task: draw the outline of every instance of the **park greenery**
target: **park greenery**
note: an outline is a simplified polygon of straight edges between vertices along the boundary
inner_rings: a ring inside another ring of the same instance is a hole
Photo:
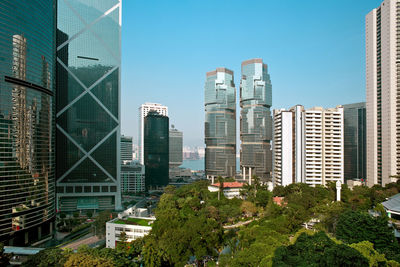
[[[25,266],[182,266],[189,264],[200,266],[305,266],[400,266],[400,246],[393,233],[393,228],[381,204],[387,198],[400,192],[400,182],[387,185],[371,187],[357,186],[350,190],[346,185],[342,186],[342,201],[336,202],[336,190],[334,182],[324,186],[311,187],[301,183],[294,184],[284,187],[278,186],[271,192],[255,177],[252,185],[245,185],[242,192],[242,199],[226,199],[222,192],[208,192],[209,181],[201,181],[178,188],[167,186],[155,210],[156,220],[149,235],[131,242],[119,242],[116,249],[82,247],[75,253],[69,250],[47,249],[32,257]],[[99,228],[110,214],[103,213],[100,220],[96,220]],[[273,200],[276,196],[285,198],[281,205],[275,204]],[[305,229],[306,224],[313,229]],[[127,241],[122,234],[122,241]]]

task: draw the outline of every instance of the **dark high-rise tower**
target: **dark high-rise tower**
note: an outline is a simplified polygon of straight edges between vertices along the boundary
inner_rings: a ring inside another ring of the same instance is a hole
[[[55,161],[54,132],[55,124],[54,101],[55,88],[54,83],[55,45],[55,2],[51,0],[23,0],[19,1],[0,1],[0,20],[0,136],[0,242],[10,245],[26,245],[38,240],[45,236],[52,234],[55,211]]]
[[[66,211],[102,209],[119,209],[121,205],[121,196],[119,179],[120,175],[120,78],[121,0],[105,1],[73,0],[59,0],[57,7],[57,85],[59,89],[57,96],[56,132],[57,136],[57,203],[60,210]]]
[[[161,115],[155,111],[150,111],[144,119],[144,152],[145,174],[145,185],[146,189],[156,188],[168,185],[169,181],[169,117]]]
[[[205,142],[206,146],[205,151],[205,171],[208,178],[220,176],[225,177],[229,176],[234,177],[236,173],[236,91],[233,73],[231,70],[224,68],[219,68],[206,74],[205,93]]]
[[[344,112],[344,176],[345,180],[350,179],[366,179],[366,102],[344,105],[343,104]]]
[[[242,62],[242,75],[240,87],[240,105],[241,109],[240,122],[240,133],[241,145],[240,162],[243,178],[255,175],[262,179],[267,179],[271,178],[272,166],[272,153],[271,149],[272,131],[272,121],[270,109],[272,102],[272,87],[268,70],[267,65],[263,63],[262,59],[257,58]]]

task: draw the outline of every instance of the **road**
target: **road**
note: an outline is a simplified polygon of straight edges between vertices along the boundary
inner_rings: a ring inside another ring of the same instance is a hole
[[[94,243],[99,242],[100,240],[97,236],[93,236],[93,234],[89,233],[80,239],[65,245],[60,247],[61,249],[65,249],[69,248],[73,250],[79,249],[78,248],[79,246],[84,245],[90,245]]]
[[[225,229],[230,229],[237,228],[241,226],[246,225],[250,223],[255,220],[254,218],[248,221],[244,221],[244,222],[242,221],[237,223],[233,225],[226,225],[222,227]]]

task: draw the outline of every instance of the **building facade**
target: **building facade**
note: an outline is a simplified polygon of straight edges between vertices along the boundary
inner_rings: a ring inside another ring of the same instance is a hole
[[[304,169],[304,154],[305,149],[304,142],[304,127],[303,123],[304,113],[304,106],[297,105],[289,110],[274,110],[273,123],[274,123],[273,140],[273,176],[274,184],[285,186],[294,183],[303,182],[303,177],[305,176]]]
[[[51,0],[22,0],[17,3],[13,1],[0,1],[0,8],[0,74],[0,226],[0,241],[6,245],[27,245],[44,237],[52,234],[55,215],[55,112],[54,108],[56,88],[54,83],[55,73],[55,2]],[[37,25],[41,26],[39,31]]]
[[[241,193],[242,189],[244,184],[239,182],[223,182],[222,188],[223,190],[222,191],[224,195],[227,199],[240,198],[242,198]],[[208,186],[208,190],[211,192],[218,192],[220,189],[220,183],[215,183]]]
[[[144,119],[150,111],[154,111],[161,115],[166,116],[168,116],[168,107],[162,105],[157,103],[144,103],[146,104],[142,104],[139,108],[139,115],[138,122],[139,120],[138,131],[138,154],[139,160],[142,165],[144,164]]]
[[[169,132],[169,166],[170,168],[179,167],[183,162],[183,132],[179,131],[173,127],[175,126],[173,124],[172,127]]]
[[[355,180],[361,180],[365,181],[366,177],[366,106],[366,102],[344,105],[343,104],[344,114],[344,177],[345,181],[350,179]]]
[[[155,217],[127,217],[129,218],[121,219],[117,218],[110,221],[106,223],[106,248],[115,248],[118,242],[122,242],[120,240],[121,232],[125,232],[126,242],[131,242],[136,239],[141,238],[149,234],[152,228],[152,224],[155,220]]]
[[[375,184],[379,184],[383,186],[391,182],[396,181],[391,176],[400,174],[400,127],[398,126],[400,119],[400,110],[398,107],[400,104],[400,83],[398,83],[400,72],[400,36],[400,32],[397,31],[397,20],[400,19],[400,1],[396,0],[384,0],[380,6],[366,15],[366,106],[367,128],[367,183],[370,187]]]
[[[205,93],[205,142],[206,146],[205,151],[205,170],[207,177],[215,176],[234,177],[236,173],[236,91],[233,73],[231,70],[224,68],[219,68],[206,74]]]
[[[122,135],[120,141],[120,149],[121,157],[120,155],[121,161],[122,162],[129,162],[133,160],[133,144],[132,137]]]
[[[262,59],[258,59],[245,60],[241,66],[242,76],[240,84],[240,105],[241,109],[240,122],[240,137],[241,141],[240,160],[240,165],[244,179],[255,175],[264,180],[271,178],[272,168],[272,152],[271,148],[272,132],[272,121],[270,109],[272,102],[272,86],[267,65],[263,63]]]
[[[144,192],[145,190],[145,166],[140,164],[139,162],[133,162],[133,161],[128,164],[125,164],[121,166],[121,189],[122,193],[135,193]]]
[[[168,185],[169,181],[169,117],[162,115],[155,111],[150,111],[144,119],[144,148],[145,182],[146,189],[156,189]]]
[[[343,106],[325,109],[317,107],[305,110],[303,106],[298,105],[288,110],[274,110],[273,173],[273,179],[274,185],[281,185],[285,186],[292,183],[302,182],[313,186],[318,185],[325,185],[329,182],[344,181],[344,137],[343,114]]]
[[[96,2],[85,0],[71,2],[59,0],[57,4],[57,98],[56,128],[57,144],[57,205],[59,210],[66,211],[106,209],[121,209],[120,172],[120,100],[121,0]]]

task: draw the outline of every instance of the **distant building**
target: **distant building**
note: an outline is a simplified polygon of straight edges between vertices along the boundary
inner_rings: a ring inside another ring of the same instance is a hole
[[[145,183],[146,189],[154,189],[168,185],[169,181],[169,118],[151,110],[144,119],[144,153],[145,175]]]
[[[400,119],[400,85],[399,81],[400,77],[400,55],[398,49],[400,42],[398,24],[400,17],[398,0],[384,0],[381,4],[366,15],[366,21],[365,26],[366,34],[366,99],[367,147],[367,183],[370,187],[377,183],[383,186],[396,180],[392,175],[400,175],[400,129],[399,125]]]
[[[116,218],[106,223],[106,248],[115,248],[120,241],[121,233],[125,232],[126,236],[126,242],[130,242],[137,239],[148,235],[152,228],[152,224],[155,220],[155,217],[129,217],[121,219]]]
[[[192,178],[192,173],[190,169],[178,167],[174,167],[169,169],[169,177],[170,181],[176,182],[181,181],[187,181]]]
[[[199,157],[200,158],[204,158],[205,156],[205,148],[203,147],[197,147],[197,153]]]
[[[205,148],[203,147],[192,147],[186,146],[184,147],[183,148],[183,159],[186,160],[197,160],[205,157]]]
[[[229,199],[235,198],[241,198],[240,191],[241,191],[244,184],[239,182],[224,182],[223,185],[223,192],[225,197]],[[218,192],[220,187],[220,183],[215,183],[208,186],[208,190],[211,192]]]
[[[241,109],[240,122],[240,138],[241,142],[240,161],[240,165],[242,172],[243,179],[255,175],[264,180],[271,179],[272,167],[272,152],[271,148],[272,132],[272,121],[270,109],[272,102],[272,86],[267,65],[263,63],[262,59],[257,58],[244,61],[241,66],[242,77],[240,84],[240,105]]]
[[[133,160],[133,144],[132,137],[121,135],[121,140],[120,138],[121,145],[120,150],[121,156],[121,160],[124,164],[124,162],[129,162]]]
[[[121,166],[121,189],[122,193],[133,193],[144,192],[145,190],[145,166],[140,164],[141,163],[133,161],[128,164],[125,164]]]
[[[344,114],[344,177],[345,181],[350,180],[366,180],[366,129],[366,102],[344,105],[343,104]]]
[[[182,164],[183,160],[183,133],[174,128],[174,125],[172,125],[172,129],[169,130],[169,168],[178,167]]]
[[[231,70],[224,68],[219,68],[206,74],[205,93],[205,142],[206,146],[205,151],[205,170],[207,177],[217,176],[228,177],[234,177],[236,173],[236,91],[233,74]]]
[[[287,205],[287,202],[286,202],[284,197],[283,197],[276,196],[272,198],[273,202],[277,205],[283,207]]]
[[[301,182],[311,185],[324,185],[328,182],[344,181],[344,171],[343,113],[343,106],[325,109],[317,107],[305,110],[303,106],[298,105],[288,110],[274,110],[274,131],[273,154],[273,179],[274,185],[286,185]]]
[[[157,103],[144,103],[146,104],[142,104],[139,108],[139,116],[138,137],[138,158],[141,164],[144,164],[144,119],[150,111],[154,111],[161,115],[166,116],[168,116],[168,107],[162,105]]]

